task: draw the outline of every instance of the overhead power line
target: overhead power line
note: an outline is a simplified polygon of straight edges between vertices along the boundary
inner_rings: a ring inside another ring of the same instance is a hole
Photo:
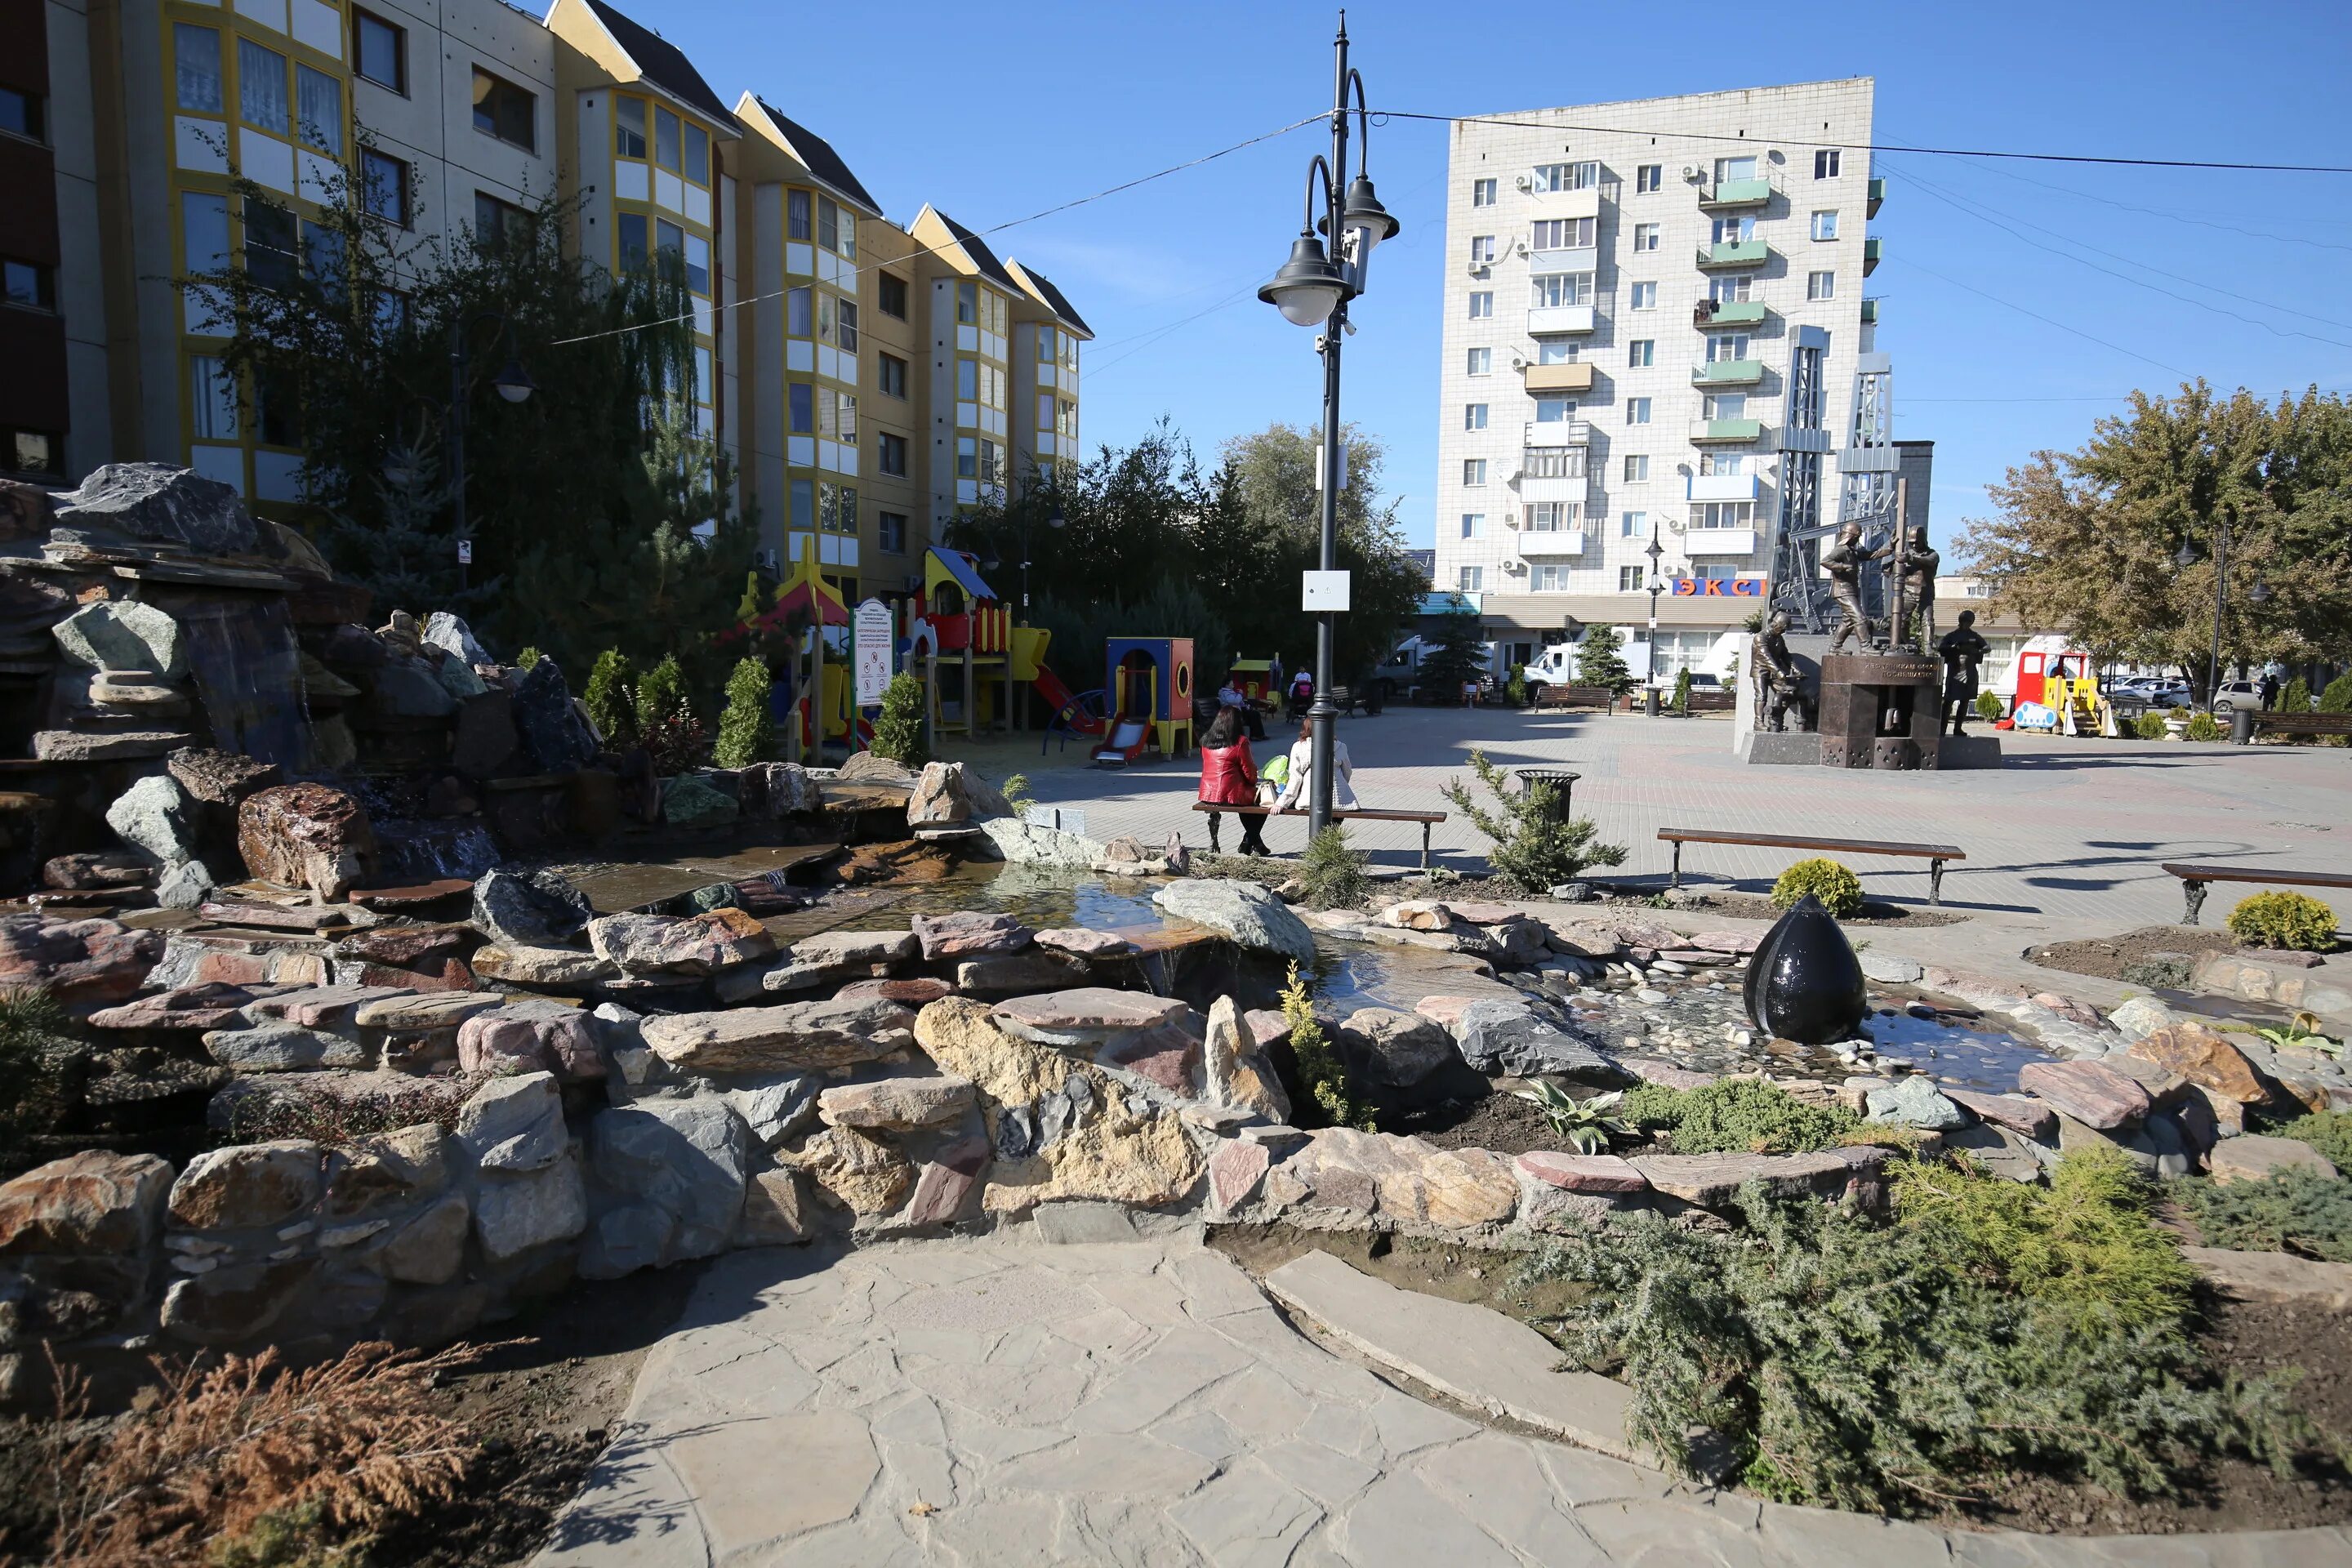
[[[1781,141],[1825,150],[1918,153],[1969,158],[2163,168],[2332,174],[2352,174],[2352,165],[2319,165],[2201,160],[2140,158],[2106,155],[2025,152],[1883,143],[1853,143],[1822,140],[1801,133],[1736,138],[1746,141]],[[1549,131],[1636,135],[1722,143],[1732,139],[1718,133],[1696,132],[1623,125],[1606,126],[1481,115],[1455,116],[1384,109],[1371,112],[1375,119],[1404,119],[1451,123],[1458,121]]]

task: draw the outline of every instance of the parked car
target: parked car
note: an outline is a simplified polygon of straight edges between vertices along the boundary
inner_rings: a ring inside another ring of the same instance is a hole
[[[2240,705],[2259,710],[2263,708],[2262,683],[2258,680],[2239,679],[2222,682],[2217,689],[2211,710],[2216,716],[2228,716]]]
[[[2117,683],[2111,689],[2111,695],[2119,700],[2127,697],[2152,708],[2187,707],[2192,703],[2192,690],[2186,682],[2174,678],[2154,677],[2135,677]]]

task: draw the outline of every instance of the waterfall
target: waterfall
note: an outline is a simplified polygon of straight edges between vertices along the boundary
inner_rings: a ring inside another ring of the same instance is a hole
[[[282,596],[271,594],[200,594],[158,592],[150,596],[180,624],[187,660],[216,746],[294,771],[302,763],[309,718],[303,699],[299,648],[291,618]]]

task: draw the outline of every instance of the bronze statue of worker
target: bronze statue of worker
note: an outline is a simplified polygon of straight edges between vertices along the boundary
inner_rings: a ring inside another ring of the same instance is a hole
[[[1800,731],[1811,731],[1815,726],[1814,715],[1805,697],[1802,675],[1785,639],[1790,625],[1786,613],[1775,611],[1754,645],[1753,675],[1757,689],[1757,722],[1759,729],[1777,733],[1785,731],[1788,710],[1795,709]]]
[[[1964,735],[1963,721],[1973,708],[1979,687],[1979,668],[1990,651],[1989,642],[1974,629],[1975,611],[1964,610],[1959,614],[1957,626],[1934,645],[1944,665],[1941,719],[1948,727],[1949,735]]]
[[[1864,565],[1873,555],[1864,546],[1861,524],[1850,521],[1842,526],[1831,549],[1822,552],[1819,560],[1831,579],[1832,595],[1842,617],[1831,638],[1829,652],[1841,653],[1849,640],[1856,643],[1858,652],[1871,647],[1871,623],[1863,607],[1860,594],[1860,576]]]
[[[1907,538],[1900,532],[1870,557],[1889,562],[1888,571],[1899,576],[1909,610],[1917,614],[1920,635],[1916,646],[1923,651],[1937,648],[1935,618],[1936,583],[1940,563],[1940,554],[1929,546],[1927,530],[1920,525],[1910,530]],[[1905,646],[1906,627],[1890,626],[1889,638],[1891,645]]]

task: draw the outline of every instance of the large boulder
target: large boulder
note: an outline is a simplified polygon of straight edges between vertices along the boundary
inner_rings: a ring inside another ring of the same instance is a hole
[[[593,733],[575,707],[561,669],[552,658],[541,657],[524,676],[515,689],[511,715],[530,764],[539,773],[569,773],[588,765],[598,751]]]
[[[552,1071],[562,1082],[601,1079],[607,1074],[590,1019],[582,1009],[556,1002],[531,1000],[513,1003],[467,1017],[457,1027],[457,1043],[458,1064],[461,1071],[505,1074]]]
[[[121,840],[163,867],[173,867],[195,858],[194,825],[191,801],[171,776],[159,774],[138,779],[107,805],[106,821]]]
[[[2174,1073],[2216,1096],[2244,1105],[2261,1105],[2273,1099],[2273,1088],[2243,1052],[2216,1032],[2196,1022],[2184,1021],[2159,1026],[2134,1039],[2127,1048],[2128,1056]]]
[[[1266,1200],[1276,1206],[1301,1205],[1451,1229],[1508,1224],[1519,1203],[1519,1179],[1507,1158],[1482,1149],[1440,1150],[1423,1140],[1334,1127],[1312,1133],[1306,1146],[1269,1172],[1264,1184]]]
[[[212,748],[184,747],[172,752],[165,762],[169,774],[194,801],[234,808],[251,794],[283,782],[283,768],[245,755]]]
[[[964,763],[928,763],[910,793],[906,816],[909,826],[960,825],[981,820],[1008,818],[1013,815],[1003,794],[976,774],[969,773]]]
[[[541,1072],[489,1080],[476,1089],[460,1109],[456,1133],[484,1171],[532,1172],[552,1166],[568,1152],[569,1141],[559,1089],[551,1073]]]
[[[2137,1125],[2155,1106],[2147,1088],[2131,1077],[2095,1060],[2031,1061],[2019,1070],[2019,1087],[2048,1102],[2056,1111],[2102,1133]]]
[[[259,879],[294,887],[308,887],[323,900],[341,901],[355,887],[374,878],[379,860],[377,841],[364,805],[350,792],[321,784],[305,783],[266,788],[247,797],[237,808],[237,845],[249,874]]]
[[[90,473],[78,489],[52,496],[57,527],[108,532],[131,540],[182,547],[198,555],[246,554],[257,550],[259,536],[253,518],[235,487],[171,464],[136,462],[106,464]]]
[[[1105,846],[1082,836],[1007,816],[982,820],[979,825],[986,837],[987,851],[973,847],[975,856],[985,853],[1012,863],[1037,865],[1076,870],[1087,870],[1103,856]]]
[[[1153,894],[1154,902],[1168,914],[1218,931],[1243,947],[1269,952],[1300,963],[1312,963],[1316,954],[1311,931],[1270,890],[1256,883],[1223,879],[1188,879],[1167,884]]]
[[[810,1135],[797,1150],[778,1152],[778,1161],[806,1173],[824,1194],[862,1219],[885,1215],[898,1205],[916,1179],[912,1165],[898,1149],[852,1127],[829,1127]]]
[[[1253,1033],[1244,1023],[1234,997],[1221,996],[1210,1006],[1202,1052],[1209,1100],[1277,1122],[1288,1121],[1292,1109],[1285,1088]]]
[[[133,930],[106,919],[59,921],[38,914],[0,915],[0,990],[43,988],[61,1003],[78,1010],[95,1009],[127,1001],[141,990],[146,975],[164,955],[165,939],[163,931]]]
[[[151,1247],[161,1229],[173,1179],[171,1164],[155,1155],[86,1151],[44,1164],[0,1184],[0,1259],[12,1263],[29,1257],[140,1257]]]
[[[1558,1075],[1601,1086],[1631,1085],[1637,1078],[1605,1051],[1546,1022],[1525,1005],[1495,1000],[1473,1002],[1462,1010],[1453,1034],[1462,1060],[1478,1073],[1522,1076]]]
[[[585,897],[567,880],[553,871],[512,872],[493,868],[474,885],[471,921],[489,941],[507,950],[561,948],[579,938],[596,914]]]
[[[911,919],[912,931],[927,961],[1016,952],[1030,945],[1034,934],[1012,914],[955,911],[936,916],[918,915]]]
[[[631,974],[706,975],[775,953],[775,939],[756,918],[738,909],[723,908],[688,918],[655,915],[622,914],[593,919],[586,928],[593,950]]]
[[[282,1226],[311,1208],[323,1191],[323,1153],[319,1145],[306,1141],[289,1140],[225,1147],[196,1155],[170,1189],[169,1213],[173,1226],[194,1229],[243,1229]]]
[[[464,619],[447,611],[435,611],[427,616],[420,635],[422,642],[439,648],[467,667],[492,664],[493,660],[474,637]]]
[[[905,1008],[879,999],[856,1002],[820,1001],[650,1017],[639,1026],[644,1045],[672,1068],[698,1074],[792,1071],[844,1067],[881,1058],[907,1045],[914,1016]]]
[[[185,651],[179,625],[166,611],[139,601],[99,601],[87,605],[50,628],[62,654],[72,663],[100,671],[143,672],[174,681],[186,671]]]
[[[1360,1007],[1339,1022],[1339,1043],[1371,1082],[1402,1089],[1420,1082],[1457,1057],[1454,1043],[1442,1026],[1419,1015],[1381,1007]]]
[[[589,1121],[586,1143],[590,1176],[597,1194],[656,1210],[663,1223],[655,1227],[625,1223],[608,1235],[601,1218],[583,1249],[579,1271],[587,1278],[612,1278],[636,1268],[711,1255],[727,1245],[744,1205],[751,1139],[742,1121],[726,1102],[712,1096],[687,1100],[650,1100],[604,1110]],[[626,1240],[656,1232],[660,1236],[649,1255]]]
[[[486,1258],[493,1264],[504,1263],[533,1248],[580,1235],[587,1221],[585,1191],[577,1159],[568,1151],[552,1163],[527,1172],[484,1171],[476,1197],[473,1219],[476,1235]]]
[[[744,816],[763,820],[776,820],[791,816],[819,811],[824,807],[819,785],[800,763],[770,762],[751,764],[739,773],[739,804]]]
[[[823,1090],[818,1099],[818,1116],[825,1125],[871,1131],[902,1132],[957,1121],[974,1104],[974,1088],[969,1081],[950,1076],[900,1076],[866,1082],[840,1085]]]

